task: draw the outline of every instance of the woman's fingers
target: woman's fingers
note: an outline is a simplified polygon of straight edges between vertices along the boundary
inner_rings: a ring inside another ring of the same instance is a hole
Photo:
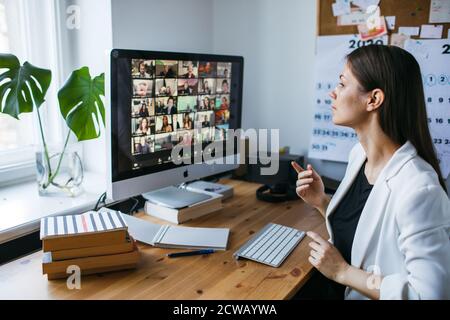
[[[298,162],[292,161],[291,162],[292,167],[296,170],[297,173],[299,173],[305,170],[297,163]]]
[[[306,189],[310,187],[309,186],[307,183],[306,185],[302,185],[296,188],[296,191],[299,192],[306,190]]]
[[[296,181],[296,186],[299,187],[303,185],[312,183],[313,182],[313,178],[307,178],[305,179],[301,179]]]
[[[316,251],[323,254],[324,253],[324,249],[316,242],[313,241],[309,243],[309,246]]]
[[[319,261],[322,257],[323,255],[320,253],[314,250],[311,250],[310,252],[310,256],[314,258],[314,259]]]
[[[298,174],[298,179],[301,179],[307,177],[311,177],[313,174],[314,173],[310,170],[306,170],[304,171],[303,171],[299,173]]]
[[[317,266],[318,265],[318,261],[314,258],[315,257],[309,256],[308,260],[313,266]]]
[[[318,173],[313,169],[312,165],[309,164],[307,167],[307,170],[304,172],[308,172],[311,171],[313,178],[320,179],[320,177]]]
[[[310,231],[308,231],[307,234],[307,236],[311,238],[321,246],[324,248],[329,245],[328,241],[324,240],[321,236],[314,232]]]
[[[301,196],[302,197],[304,197],[306,193],[306,189],[310,188],[309,187],[309,185],[303,185],[301,186],[296,188],[296,190],[297,194]]]

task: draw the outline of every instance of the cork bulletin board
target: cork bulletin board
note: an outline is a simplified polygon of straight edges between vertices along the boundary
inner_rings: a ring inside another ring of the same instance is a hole
[[[381,0],[380,3],[381,15],[386,16],[396,16],[395,30],[390,30],[390,33],[398,33],[398,26],[415,27],[419,27],[423,24],[429,24],[429,18],[430,4],[431,0]],[[317,36],[327,35],[350,34],[358,34],[357,26],[337,26],[337,17],[334,17],[332,11],[332,4],[335,0],[317,0],[318,11],[318,17]],[[443,25],[443,37],[445,38],[450,27],[450,23],[438,23]],[[414,39],[419,37],[410,37]]]

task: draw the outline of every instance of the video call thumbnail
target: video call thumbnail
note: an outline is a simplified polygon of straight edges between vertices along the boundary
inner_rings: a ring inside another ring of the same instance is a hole
[[[215,118],[215,116],[214,111],[205,111],[201,112],[197,112],[195,116],[195,123],[197,124],[197,128],[201,126],[202,128],[206,127],[210,127],[214,126]]]
[[[217,77],[220,78],[231,78],[231,70],[232,64],[230,63],[222,62],[218,62],[217,65]]]
[[[198,109],[199,111],[203,111],[214,110],[215,108],[215,103],[216,97],[214,96],[209,95],[205,95],[203,96],[198,96]]]
[[[177,91],[178,95],[197,95],[198,93],[198,79],[178,79],[178,84]]]
[[[164,115],[162,116],[156,116],[155,125],[156,129],[156,133],[166,133],[173,132],[174,130],[172,118],[172,116],[168,115]]]
[[[207,143],[217,140],[226,140],[229,126],[230,112],[230,95],[232,63],[224,62],[133,59],[131,59],[131,75],[133,87],[133,97],[130,102],[132,149],[132,155],[142,155],[170,149],[177,144],[191,145],[195,143]]]
[[[175,78],[173,79],[164,78],[166,79],[156,79],[155,82],[155,96],[172,96],[177,95],[177,81]]]
[[[134,59],[132,65],[132,74],[133,78],[153,78],[154,76],[154,60],[148,60]]]
[[[149,117],[135,118],[130,119],[132,120],[132,136],[138,136],[155,134],[155,119],[154,115]]]
[[[217,62],[208,62],[201,61],[199,64],[198,73],[199,71],[199,77],[212,77],[212,78],[216,77],[217,69]]]
[[[197,111],[197,97],[195,96],[179,96],[178,98],[177,109],[178,113],[182,113],[191,112]]]
[[[161,114],[171,115],[177,113],[177,97],[169,96],[170,97],[159,98],[155,98],[155,111],[156,115],[163,115]]]
[[[138,79],[134,79],[133,82],[133,95],[136,97],[152,97],[153,91],[153,80]]]
[[[155,63],[155,73],[157,78],[175,78],[177,77],[178,65],[178,61],[166,60],[156,60]]]
[[[219,109],[222,110],[229,109],[229,104],[230,96],[228,95],[217,95],[215,101],[215,109]]]
[[[154,149],[156,153],[156,151],[169,150],[173,148],[174,144],[172,140],[177,136],[172,133],[162,133],[164,134],[159,134],[155,135],[155,142]]]
[[[198,90],[199,94],[215,94],[216,92],[216,79],[214,78],[201,78],[199,82],[199,85]]]
[[[195,113],[185,113],[180,116],[182,116],[181,127],[182,130],[187,130],[194,129],[194,127]]]
[[[143,136],[139,137],[133,137],[131,142],[132,150],[132,154],[135,155],[139,155],[143,154],[154,153],[155,151],[154,146],[154,136]]]
[[[198,62],[196,61],[180,61],[179,64],[179,68],[178,72],[179,78],[185,78],[187,79],[198,78]]]
[[[136,99],[132,99],[132,117],[144,117],[153,116],[155,113],[154,99],[152,98],[144,98],[142,99],[138,98]]]
[[[216,93],[219,94],[228,94],[230,93],[229,88],[229,79],[222,78],[218,78],[216,81]]]

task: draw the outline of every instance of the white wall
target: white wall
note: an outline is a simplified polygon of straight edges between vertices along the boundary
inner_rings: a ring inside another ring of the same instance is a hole
[[[111,19],[110,0],[64,0],[59,2],[59,6],[61,39],[61,51],[63,55],[63,64],[60,76],[63,80],[67,79],[71,72],[83,66],[88,66],[92,77],[96,76],[104,72],[106,67],[106,53],[112,48]],[[102,173],[106,172],[105,136],[104,127],[100,126],[101,130],[99,138],[82,142],[83,158],[84,165],[86,170]],[[71,5],[75,5],[79,7],[80,11],[80,25],[79,29],[73,29],[67,28],[66,22],[68,17],[74,13],[65,11]],[[72,141],[77,141],[74,137]]]
[[[169,51],[208,52],[212,50],[213,17],[212,13],[213,1],[209,0],[128,0],[111,0],[113,45],[115,48]]]

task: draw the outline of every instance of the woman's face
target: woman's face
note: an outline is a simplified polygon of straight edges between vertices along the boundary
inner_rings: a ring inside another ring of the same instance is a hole
[[[168,120],[167,116],[163,116],[163,124],[164,126],[168,125]]]
[[[369,113],[366,111],[367,93],[363,92],[357,80],[352,73],[348,65],[346,65],[341,75],[337,86],[329,95],[332,99],[332,119],[334,124],[353,128],[364,121],[368,116]]]
[[[173,105],[173,99],[168,99],[167,104],[168,108],[171,108]]]
[[[142,123],[142,129],[147,129],[148,127],[148,120],[145,118],[143,118]]]

